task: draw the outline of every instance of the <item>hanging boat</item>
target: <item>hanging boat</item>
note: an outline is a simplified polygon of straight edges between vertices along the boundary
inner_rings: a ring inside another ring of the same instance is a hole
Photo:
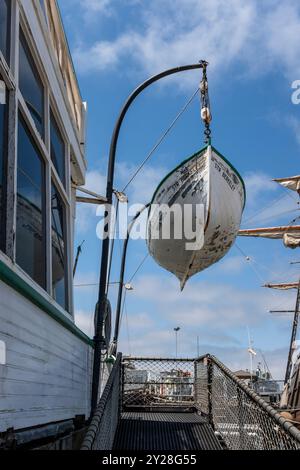
[[[207,268],[224,257],[233,244],[238,233],[245,202],[245,185],[240,175],[226,159],[214,148],[209,145],[202,150],[183,162],[166,176],[155,191],[149,213],[147,230],[148,234],[147,244],[151,255],[157,263],[175,275],[180,281],[182,290],[188,279],[197,273]],[[195,235],[194,240],[187,238],[185,228],[186,221],[192,225]],[[168,221],[170,229],[170,238],[163,238],[164,222]],[[181,226],[182,230],[180,236],[174,232]],[[190,248],[190,241],[195,241],[194,247]],[[187,205],[189,209],[185,218]],[[198,211],[197,206],[204,209]],[[176,206],[177,210],[172,211]]]

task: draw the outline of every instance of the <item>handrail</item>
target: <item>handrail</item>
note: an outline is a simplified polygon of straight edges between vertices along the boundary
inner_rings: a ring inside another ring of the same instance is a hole
[[[225,375],[226,375],[256,403],[262,408],[263,408],[270,417],[273,418],[276,423],[282,427],[296,440],[300,443],[300,431],[295,426],[282,416],[270,405],[254,391],[249,388],[245,383],[234,375],[223,363],[218,360],[215,356],[209,354],[204,357],[205,358],[213,363],[221,369]],[[196,362],[201,362],[204,358],[196,360]]]
[[[109,432],[105,429],[102,429],[101,424],[107,406],[113,392],[114,386],[120,387],[122,354],[119,353],[113,367],[95,412],[93,416],[87,432],[81,447],[81,450],[92,450],[97,440],[97,436],[100,431]],[[120,416],[119,399],[119,391],[118,389],[117,398],[117,403],[113,404],[118,408],[114,410],[117,413],[118,417],[116,424],[118,424],[119,414]],[[112,435],[114,436],[116,429],[114,429]],[[112,421],[112,417],[110,415],[110,421]]]

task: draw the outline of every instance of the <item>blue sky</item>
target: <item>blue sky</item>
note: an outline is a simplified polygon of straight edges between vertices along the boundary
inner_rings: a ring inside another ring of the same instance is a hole
[[[107,158],[113,126],[124,100],[137,84],[153,74],[170,67],[205,59],[211,64],[208,69],[213,120],[213,145],[229,159],[246,180],[247,202],[243,222],[243,228],[287,224],[299,214],[298,195],[286,191],[270,181],[274,178],[299,174],[300,131],[300,106],[292,103],[292,83],[300,78],[300,60],[298,44],[300,33],[300,3],[292,0],[277,1],[212,0],[208,3],[191,0],[59,0],[83,98],[88,102],[87,153],[88,166],[87,187],[104,194]],[[133,281],[134,291],[128,292],[122,326],[120,350],[135,355],[175,355],[174,326],[180,326],[179,355],[195,356],[198,334],[201,353],[208,352],[216,355],[232,368],[248,367],[247,340],[247,324],[250,329],[255,348],[263,350],[275,377],[282,376],[286,361],[292,317],[288,316],[274,317],[267,311],[271,308],[293,308],[296,293],[266,291],[260,287],[265,282],[298,280],[299,265],[290,266],[290,261],[300,260],[298,251],[287,250],[280,241],[238,239],[236,244],[222,261],[194,277],[181,294],[176,279],[148,258]],[[193,71],[167,79],[153,86],[140,97],[129,112],[119,140],[115,187],[122,189],[135,170],[199,84],[200,72]],[[197,98],[127,191],[130,202],[146,203],[165,174],[181,161],[203,146],[203,128],[200,119],[200,106]],[[99,221],[94,207],[80,206],[77,212],[76,245],[85,239],[84,250],[79,262],[75,285],[98,283],[101,244],[96,235],[96,226]],[[75,288],[76,320],[79,326],[91,334],[97,286]],[[126,279],[130,278],[147,252],[145,242],[130,242]],[[116,241],[112,275],[113,281],[118,279],[120,244]],[[114,306],[116,287],[110,289],[111,302]],[[243,254],[251,258],[248,262]]]

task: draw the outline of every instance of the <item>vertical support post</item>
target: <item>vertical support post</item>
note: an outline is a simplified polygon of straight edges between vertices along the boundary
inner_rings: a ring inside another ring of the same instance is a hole
[[[198,399],[198,392],[197,375],[198,377],[197,373],[198,357],[197,360],[194,361],[194,385],[193,390],[194,402],[197,406],[197,407],[199,406]]]
[[[243,410],[243,402],[241,389],[237,386],[237,391],[238,411],[238,417],[239,437],[239,450],[245,450],[246,448],[245,433],[244,425]]]
[[[120,396],[120,413],[124,412],[123,411],[124,403],[124,397],[125,379],[125,367],[123,362],[121,362],[121,379]]]
[[[213,365],[212,361],[210,357],[208,357],[207,360],[207,373],[208,385],[207,389],[208,395],[208,419],[209,423],[212,427],[214,430],[213,410],[212,396],[213,380]]]

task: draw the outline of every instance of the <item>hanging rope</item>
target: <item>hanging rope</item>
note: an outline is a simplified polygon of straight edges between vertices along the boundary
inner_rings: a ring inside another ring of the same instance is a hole
[[[254,263],[259,264],[258,262],[248,255],[236,244],[233,246],[240,252],[247,262],[249,266],[252,270],[260,282],[262,282],[264,286],[267,282],[266,281],[257,269],[255,268]],[[277,294],[271,290],[269,292],[272,297],[277,300],[279,298],[275,295]],[[282,306],[286,304],[285,300],[278,308],[280,310]]]
[[[126,323],[127,335],[128,346],[129,352],[129,356],[131,356],[131,342],[130,338],[129,323],[127,308],[126,302],[126,300],[124,304],[125,310]]]
[[[131,283],[138,273],[143,266],[146,261],[149,257],[149,253],[147,253],[132,276],[129,281],[129,285]]]
[[[133,181],[148,161],[159,146],[175,125],[184,112],[185,112],[199,91],[199,88],[197,88],[188,101],[180,111],[167,129],[162,135],[141,164],[134,173],[133,175],[125,186],[122,192],[125,192],[128,187]]]
[[[117,198],[114,207],[115,208],[114,210],[115,216],[113,232],[113,237],[110,248],[109,259],[109,264],[107,280],[107,291],[106,293],[107,295],[109,290],[110,284],[111,270],[112,268],[113,254],[116,235],[117,225],[118,214],[119,208],[119,201]]]

